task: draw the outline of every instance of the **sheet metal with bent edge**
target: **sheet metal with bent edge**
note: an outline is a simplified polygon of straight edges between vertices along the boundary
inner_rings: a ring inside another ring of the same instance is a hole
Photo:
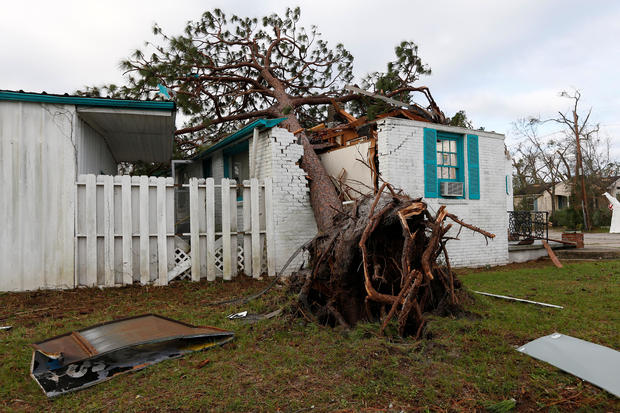
[[[31,345],[34,349],[31,367],[31,375],[49,398],[68,392],[79,390],[109,379],[118,374],[135,371],[167,359],[180,357],[188,353],[223,344],[234,338],[234,333],[213,327],[197,327],[153,314],[143,315],[105,323],[68,333]]]

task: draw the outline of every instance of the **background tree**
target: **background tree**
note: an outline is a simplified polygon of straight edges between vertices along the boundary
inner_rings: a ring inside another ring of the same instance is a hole
[[[513,124],[516,134],[523,139],[513,150],[513,166],[515,170],[515,190],[534,183],[543,183],[550,184],[547,190],[553,197],[555,184],[562,182],[572,182],[573,200],[573,209],[584,210],[578,213],[585,218],[586,227],[590,227],[590,210],[598,207],[596,201],[605,189],[605,184],[609,178],[618,175],[619,163],[611,159],[609,151],[609,139],[605,140],[599,134],[599,125],[591,122],[591,108],[584,114],[580,113],[579,103],[582,95],[576,90],[572,92],[563,91],[559,95],[572,100],[571,109],[566,112],[558,112],[558,117],[542,120],[538,118],[520,119]],[[548,138],[538,135],[538,126],[545,123],[553,123],[563,126],[561,135]]]

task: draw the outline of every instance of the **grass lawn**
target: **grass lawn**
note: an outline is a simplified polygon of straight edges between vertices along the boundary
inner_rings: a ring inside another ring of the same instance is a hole
[[[281,287],[246,305],[208,306],[211,301],[257,292],[270,281],[255,281],[242,277],[233,282],[182,282],[166,287],[130,287],[100,290],[42,291],[0,295],[0,325],[13,325],[11,331],[0,331],[0,410],[19,411],[140,411],[161,410],[186,411],[360,411],[474,411],[514,397],[517,411],[620,411],[620,401],[604,391],[514,350],[517,346],[556,331],[616,349],[620,349],[620,261],[565,263],[564,269],[556,269],[547,261],[481,270],[459,270],[459,276],[468,288],[565,306],[563,310],[478,296],[466,305],[470,315],[463,318],[433,318],[428,327],[429,338],[417,340],[377,337],[378,325],[363,324],[350,331],[320,327],[286,315],[252,324],[225,319],[225,315],[239,311],[268,312],[281,307],[291,300]],[[31,352],[29,343],[101,322],[142,313],[155,313],[197,325],[210,325],[233,330],[237,338],[228,345],[160,363],[133,374],[122,375],[88,389],[48,400],[29,375]],[[209,362],[203,368],[196,367],[208,358]]]

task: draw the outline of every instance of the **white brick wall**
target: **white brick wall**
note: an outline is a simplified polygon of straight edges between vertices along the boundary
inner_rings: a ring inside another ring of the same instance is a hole
[[[276,249],[275,254],[277,272],[282,268],[292,253],[300,246],[315,236],[317,232],[316,224],[310,202],[309,191],[304,172],[298,164],[303,154],[303,147],[297,143],[296,137],[285,129],[276,127],[260,134],[257,144],[256,163],[257,173],[256,177],[260,180],[272,176],[273,184],[273,197],[274,209],[273,213],[276,237]],[[300,267],[304,257],[300,253],[286,270],[285,274],[289,274]],[[251,137],[249,148],[253,147]]]
[[[455,266],[477,266],[506,264],[508,260],[507,226],[508,222],[506,207],[507,203],[505,185],[506,159],[504,151],[504,136],[500,134],[432,124],[402,119],[389,118],[378,123],[378,150],[379,170],[385,180],[402,189],[413,198],[424,196],[423,129],[428,126],[438,130],[462,134],[474,134],[479,136],[480,200],[431,198],[425,199],[431,212],[436,212],[441,205],[446,205],[447,210],[467,222],[497,235],[487,246],[483,236],[464,228],[459,236],[460,240],[448,241],[448,252],[451,264]],[[456,223],[447,235],[455,236],[459,227]],[[465,166],[465,188],[468,193],[467,176],[467,168]],[[466,164],[466,152],[463,158]]]

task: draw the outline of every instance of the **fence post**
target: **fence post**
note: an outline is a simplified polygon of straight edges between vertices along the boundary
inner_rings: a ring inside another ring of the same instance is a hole
[[[244,231],[243,239],[243,253],[244,271],[246,275],[251,276],[252,274],[252,257],[251,250],[252,252],[251,237],[251,194],[250,181],[244,180],[242,184],[243,186],[243,233]]]
[[[224,280],[231,280],[232,276],[231,271],[231,225],[230,214],[231,210],[230,187],[229,179],[225,178],[221,182],[222,217],[222,252],[223,274]]]
[[[131,185],[131,177],[128,175],[123,175],[121,179],[122,211],[122,257],[123,261],[122,270],[123,275],[122,280],[123,285],[131,284],[133,280],[132,271],[132,220]]]
[[[97,251],[96,206],[96,180],[95,175],[91,174],[86,175],[85,200],[86,244],[86,286],[97,286]]]
[[[253,278],[259,278],[261,274],[261,262],[262,254],[260,242],[260,212],[259,191],[260,191],[258,179],[254,178],[250,180],[251,190],[251,240],[252,248],[251,246],[252,274],[251,274]]]
[[[231,232],[237,233],[233,237],[231,234],[231,276],[236,277],[238,272],[238,225],[237,194],[237,182],[231,179],[232,185],[229,192],[230,200],[230,210]]]
[[[276,272],[276,253],[275,230],[273,216],[273,193],[272,178],[265,178],[265,206],[266,228],[267,259],[268,269],[268,276],[275,276]]]
[[[139,241],[140,247],[140,282],[144,285],[150,282],[150,239],[149,216],[149,180],[148,176],[141,176],[140,179],[139,195],[140,203],[140,237]]]
[[[158,264],[158,281],[159,285],[168,285],[168,280],[167,236],[166,225],[166,178],[160,176],[157,180],[157,216]]]
[[[207,236],[206,240],[207,254],[207,280],[212,281],[216,280],[215,259],[215,205],[214,182],[214,178],[207,178],[205,190],[206,194],[206,226]]]
[[[191,273],[192,281],[200,281],[200,247],[199,236],[200,222],[199,213],[200,209],[198,193],[198,178],[191,178],[189,181],[190,215],[190,228],[191,262]]]
[[[115,261],[114,246],[115,242],[114,225],[114,177],[109,175],[103,177],[104,189],[104,206],[103,211],[104,217],[104,229],[104,270],[105,286],[115,286]]]

